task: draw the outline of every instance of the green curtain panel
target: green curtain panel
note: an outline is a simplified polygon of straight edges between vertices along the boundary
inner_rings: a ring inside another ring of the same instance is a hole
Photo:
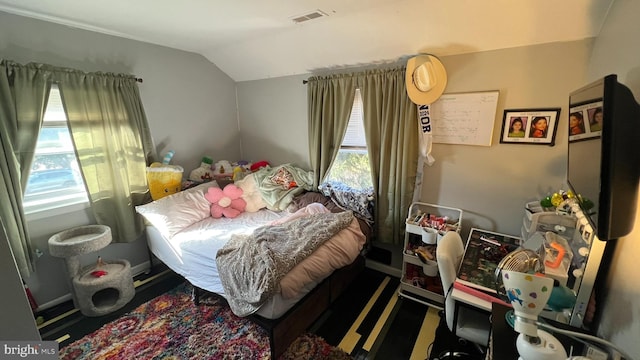
[[[379,69],[356,73],[309,78],[308,87],[309,125],[310,161],[315,174],[317,185],[323,180],[339,150],[348,122],[356,88],[360,89],[363,99],[365,132],[376,196],[375,203],[375,233],[378,241],[387,243],[402,244],[405,218],[412,199],[416,176],[419,152],[418,143],[417,109],[407,95],[405,85],[405,67],[391,69]]]
[[[417,107],[408,97],[405,85],[405,67],[393,69],[381,70],[373,70],[361,75],[360,88],[363,99],[365,136],[367,141],[376,196],[375,221],[378,241],[385,243],[402,244],[406,215],[412,200],[419,154],[417,125]]]
[[[146,177],[147,156],[151,154],[153,148],[145,115],[142,108],[135,78],[129,75],[121,75],[97,73],[88,74],[78,71],[65,69],[57,71],[56,77],[67,116],[78,159],[89,195],[93,214],[98,223],[110,227],[115,242],[128,242],[136,240],[143,232],[142,218],[136,215],[135,206],[144,203],[147,199],[148,189]]]
[[[0,162],[1,177],[0,178],[0,214],[18,269],[23,277],[27,277],[34,269],[34,254],[29,239],[26,220],[24,215],[22,197],[26,184],[36,145],[39,129],[41,125],[49,87],[49,74],[36,65],[23,66],[3,59],[0,63],[0,144],[2,151]]]
[[[2,148],[0,186],[7,191],[0,191],[0,215],[10,241],[11,248],[22,276],[27,277],[34,271],[33,249],[30,243],[23,209],[22,198],[31,165],[51,83],[56,81],[60,90],[81,169],[89,195],[91,207],[97,223],[111,226],[114,242],[127,242],[136,240],[142,235],[143,227],[142,219],[135,212],[135,207],[150,200],[146,177],[146,165],[157,157],[135,79],[132,75],[119,75],[108,73],[89,73],[42,64],[22,65],[3,59],[0,65],[0,144]]]
[[[314,190],[323,181],[340,149],[341,143],[347,128],[354,100],[356,87],[356,80],[350,75],[333,75],[324,77],[313,77],[308,80],[308,110],[309,132],[309,147],[310,161],[314,174]]]

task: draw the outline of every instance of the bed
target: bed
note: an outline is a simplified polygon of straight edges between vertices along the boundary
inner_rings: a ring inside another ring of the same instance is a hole
[[[244,188],[249,210],[232,219],[210,217],[208,200],[202,198],[210,186],[217,186],[215,182],[203,184],[136,208],[145,219],[148,245],[151,252],[167,266],[190,282],[194,289],[194,299],[197,304],[201,293],[212,293],[225,298],[235,315],[247,317],[267,330],[270,338],[272,358],[277,359],[296,338],[314,322],[355,278],[364,267],[363,250],[368,242],[369,226],[362,218],[339,206],[331,198],[320,193],[306,191],[304,185],[292,192],[292,188],[283,196],[259,196],[255,194],[256,177],[238,183]],[[263,254],[284,251],[287,256],[263,256]],[[288,241],[272,241],[274,236]],[[304,184],[304,179],[297,179],[296,184]],[[274,278],[267,278],[267,274],[276,273]],[[261,244],[257,249],[252,244]]]

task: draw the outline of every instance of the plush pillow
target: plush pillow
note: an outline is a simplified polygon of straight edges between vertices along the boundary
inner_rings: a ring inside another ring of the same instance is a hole
[[[240,197],[243,193],[242,189],[233,184],[229,184],[222,189],[215,187],[210,187],[204,197],[211,203],[211,208],[210,212],[212,217],[217,218],[225,217],[230,218],[234,218],[244,211],[246,206],[246,201]]]
[[[254,174],[249,174],[242,179],[235,182],[236,186],[243,190],[242,199],[244,199],[246,203],[245,212],[255,212],[263,208],[267,208],[267,204],[264,200],[255,180]]]
[[[170,238],[183,229],[193,224],[210,216],[210,204],[204,195],[209,188],[218,185],[214,182],[208,182],[186,190],[164,197],[160,199],[144,205],[136,206],[136,211],[140,214],[160,232],[165,237]]]
[[[325,195],[330,197],[332,199],[340,206],[346,209],[354,211],[354,215],[368,222],[373,222],[373,211],[374,201],[373,203],[374,196],[372,188],[363,190],[355,189],[338,182],[325,182],[319,186],[319,190]]]
[[[317,192],[305,192],[305,193],[295,196],[287,209],[290,212],[294,212],[312,203],[319,203],[323,205],[331,212],[335,213],[340,212],[346,210],[339,206],[329,197]]]

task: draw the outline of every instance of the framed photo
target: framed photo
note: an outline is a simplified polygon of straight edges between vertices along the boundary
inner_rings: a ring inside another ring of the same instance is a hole
[[[599,99],[577,106],[570,108],[569,113],[569,128],[568,133],[570,142],[597,138],[601,136],[603,117],[602,107],[603,101]]]
[[[560,108],[545,108],[543,109],[505,109],[504,113],[502,130],[500,139],[500,143],[514,143],[544,145],[554,146]]]

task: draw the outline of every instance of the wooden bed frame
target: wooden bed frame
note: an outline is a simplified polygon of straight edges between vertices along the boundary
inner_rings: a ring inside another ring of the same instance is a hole
[[[316,321],[356,278],[365,267],[365,259],[363,255],[359,255],[353,263],[337,270],[319,284],[287,312],[278,319],[269,319],[256,315],[252,315],[247,318],[265,329],[269,334],[272,359],[277,359],[288,349],[289,345]],[[200,302],[200,298],[204,293],[213,294],[204,290],[194,287],[193,300],[197,306]]]

